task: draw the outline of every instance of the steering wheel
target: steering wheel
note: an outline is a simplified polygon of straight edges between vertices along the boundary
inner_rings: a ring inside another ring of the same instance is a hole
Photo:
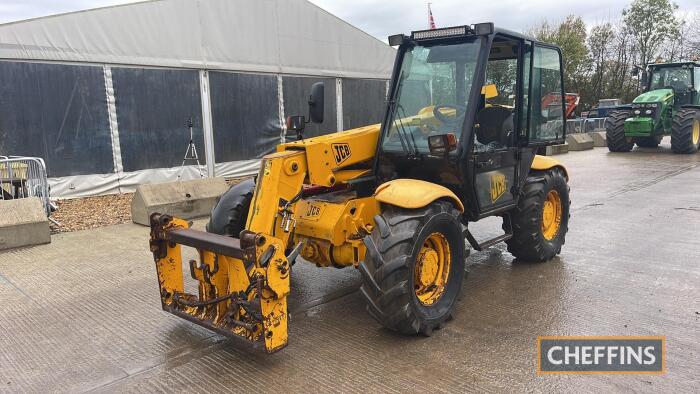
[[[433,114],[436,119],[445,124],[452,124],[456,123],[458,118],[466,111],[466,106],[445,104],[434,105]],[[443,109],[455,109],[455,115],[454,117],[446,115],[440,111]]]

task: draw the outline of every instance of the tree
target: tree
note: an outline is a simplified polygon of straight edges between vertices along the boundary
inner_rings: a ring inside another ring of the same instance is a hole
[[[610,45],[610,56],[606,63],[606,73],[604,77],[605,82],[603,90],[605,98],[620,98],[625,102],[629,102],[635,98],[639,92],[638,79],[631,76],[630,72],[638,56],[637,47],[634,43],[634,39],[626,29],[623,24],[618,23],[617,25],[613,25],[614,38]]]
[[[583,95],[583,91],[588,83],[588,74],[590,70],[590,61],[588,48],[586,45],[587,31],[585,23],[580,16],[569,15],[566,19],[558,24],[552,25],[545,21],[530,30],[530,34],[542,41],[558,45],[562,49],[563,58],[565,85],[567,91],[577,92],[582,93],[582,99],[587,100]]]
[[[676,60],[700,60],[700,11],[690,12],[681,14],[679,18],[681,22],[679,35],[665,44],[662,53],[664,58],[671,61]]]
[[[680,22],[674,13],[678,8],[677,4],[673,3],[669,0],[634,0],[629,7],[623,10],[623,22],[627,31],[632,37],[637,47],[638,53],[638,60],[640,65],[649,64],[658,53],[661,46],[665,41],[677,37],[680,33]]]
[[[592,74],[588,88],[590,92],[588,95],[594,103],[601,98],[605,98],[606,90],[605,79],[613,42],[615,38],[615,34],[612,24],[608,22],[592,27],[588,39],[588,46],[590,54],[592,69]]]

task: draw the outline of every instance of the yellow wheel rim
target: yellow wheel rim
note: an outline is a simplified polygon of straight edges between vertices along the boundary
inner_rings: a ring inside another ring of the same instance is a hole
[[[695,119],[693,123],[692,141],[693,145],[697,145],[700,140],[700,120]]]
[[[558,234],[561,223],[562,213],[562,207],[560,195],[556,190],[550,190],[544,202],[542,224],[542,232],[545,239],[549,241],[553,240],[556,236]]]
[[[451,257],[449,244],[445,236],[436,232],[429,235],[423,243],[416,260],[414,276],[414,291],[419,301],[426,306],[431,305],[438,301],[445,291],[449,275],[451,262]]]

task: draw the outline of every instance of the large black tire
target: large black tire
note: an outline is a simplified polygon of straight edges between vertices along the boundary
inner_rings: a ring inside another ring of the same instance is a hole
[[[673,153],[688,154],[697,152],[700,145],[700,139],[697,133],[700,133],[700,131],[694,133],[694,127],[700,128],[700,111],[692,108],[682,108],[674,114],[672,122],[671,144]]]
[[[429,335],[452,316],[465,274],[465,240],[459,219],[460,213],[451,203],[444,201],[436,201],[426,207],[418,209],[405,209],[387,205],[382,205],[382,214],[375,216],[376,225],[369,236],[365,237],[364,242],[367,248],[365,259],[359,266],[364,282],[361,288],[361,292],[367,303],[367,310],[370,315],[386,328],[405,334],[416,334]],[[420,301],[415,289],[419,287],[416,281],[416,267],[419,253],[427,238],[437,233],[443,236],[449,246],[450,266],[442,294],[429,306]]]
[[[606,141],[610,152],[627,152],[631,151],[634,145],[634,142],[626,137],[624,131],[624,122],[629,116],[629,111],[621,110],[617,110],[610,113],[606,121]]]
[[[245,227],[250,206],[252,199],[255,186],[255,182],[252,178],[243,181],[230,187],[219,199],[212,209],[209,221],[206,226],[207,232],[234,237],[238,238],[241,232]]]
[[[570,216],[570,206],[569,187],[563,172],[559,167],[545,171],[533,171],[527,179],[517,206],[510,213],[513,233],[513,237],[506,241],[508,251],[515,256],[517,260],[525,262],[543,262],[549,260],[561,252],[562,245],[564,245]],[[543,227],[543,214],[546,200],[552,190],[558,194],[561,211],[559,225],[556,234],[547,239]]]
[[[657,148],[660,143],[661,139],[661,137],[637,137],[634,141],[639,147],[648,148]]]

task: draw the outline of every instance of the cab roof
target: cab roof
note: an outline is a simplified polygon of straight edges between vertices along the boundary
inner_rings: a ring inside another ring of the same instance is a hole
[[[651,63],[646,66],[651,67],[660,68],[667,67],[671,67],[687,65],[692,65],[695,67],[700,67],[700,62],[696,61],[679,61],[681,62],[677,62],[655,63]]]
[[[470,25],[462,25],[443,27],[435,29],[431,29],[412,31],[410,35],[397,34],[388,37],[390,46],[399,45],[407,40],[414,41],[427,41],[449,39],[456,39],[481,35],[500,35],[519,40],[524,40],[554,46],[550,43],[547,43],[525,34],[511,30],[495,27],[493,22],[486,22]],[[415,38],[419,34],[426,38]]]
[[[517,32],[507,29],[499,28],[495,28],[494,31],[495,34],[500,34],[510,36],[514,38],[541,43],[545,43],[531,36],[521,33]]]

